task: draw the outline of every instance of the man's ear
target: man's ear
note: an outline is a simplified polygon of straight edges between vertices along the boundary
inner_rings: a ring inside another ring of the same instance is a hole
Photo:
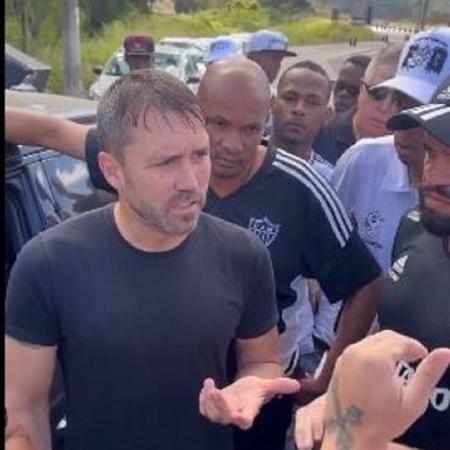
[[[119,192],[122,188],[124,184],[123,170],[121,165],[114,156],[107,152],[101,151],[98,155],[98,160],[99,166],[107,182]]]

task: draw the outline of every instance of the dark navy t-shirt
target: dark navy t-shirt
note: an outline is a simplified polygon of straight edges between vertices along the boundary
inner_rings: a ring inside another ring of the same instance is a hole
[[[207,421],[198,412],[198,397],[204,378],[211,377],[222,387],[226,381],[226,353],[233,338],[256,338],[270,330],[277,322],[273,274],[269,253],[252,234],[236,226],[202,213],[195,231],[174,250],[158,253],[144,252],[133,247],[118,233],[113,216],[113,204],[67,221],[38,235],[24,246],[12,270],[7,295],[6,333],[17,340],[43,346],[57,346],[66,388],[67,404],[66,449],[70,450],[227,449],[232,449],[231,429]]]
[[[441,347],[450,347],[450,256],[448,252],[448,242],[442,238],[434,236],[425,230],[420,220],[420,213],[416,210],[412,210],[405,215],[400,225],[395,242],[393,256],[393,264],[388,273],[388,281],[384,296],[380,304],[379,319],[381,329],[390,329],[419,340],[430,350]],[[397,442],[427,450],[450,450],[450,368],[444,375],[430,396],[427,410]],[[416,365],[404,362],[397,369],[407,383],[414,374]]]

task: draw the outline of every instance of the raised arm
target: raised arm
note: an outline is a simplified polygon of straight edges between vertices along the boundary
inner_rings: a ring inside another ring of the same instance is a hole
[[[55,367],[56,347],[39,346],[21,342],[7,336],[5,340],[6,370],[5,385],[6,407],[8,419],[5,436],[7,449],[26,449],[27,440],[31,440],[31,448],[38,450],[51,450],[51,438],[49,424],[49,394]]]
[[[34,144],[49,148],[78,159],[85,159],[85,151],[86,135],[91,127],[87,125],[78,124],[72,121],[54,116],[49,114],[33,112],[19,108],[5,108],[5,140],[17,144]]]

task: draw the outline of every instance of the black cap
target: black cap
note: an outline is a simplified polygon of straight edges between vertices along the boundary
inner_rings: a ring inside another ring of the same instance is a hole
[[[427,130],[430,134],[445,145],[450,146],[450,77],[449,75],[439,87],[432,99],[431,103],[403,111],[390,118],[387,123],[388,130],[405,130],[420,126]]]

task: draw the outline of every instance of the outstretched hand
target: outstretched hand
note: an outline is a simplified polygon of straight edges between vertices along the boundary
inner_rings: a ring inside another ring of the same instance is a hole
[[[253,376],[248,376],[239,379],[230,385],[222,389],[217,388],[214,381],[210,378],[205,380],[199,398],[199,403],[200,413],[211,421],[225,425],[231,424],[235,425],[244,430],[249,429],[263,404],[276,395],[283,394],[292,394],[296,392],[300,389],[300,383],[294,379],[286,378],[265,379]]]

